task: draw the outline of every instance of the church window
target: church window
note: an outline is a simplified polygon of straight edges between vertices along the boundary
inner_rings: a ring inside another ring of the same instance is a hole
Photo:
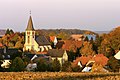
[[[32,35],[34,35],[34,32],[32,32]]]
[[[30,32],[27,32],[28,35],[30,35]]]
[[[28,36],[28,45],[30,42],[30,36]]]

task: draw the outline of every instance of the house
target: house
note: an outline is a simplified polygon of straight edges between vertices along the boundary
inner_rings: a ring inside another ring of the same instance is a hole
[[[29,63],[26,68],[28,72],[29,71],[35,71],[36,67],[37,69],[37,64],[35,63]]]
[[[6,46],[3,47],[5,48],[1,48],[0,51],[0,55],[1,59],[0,59],[3,63],[2,62],[1,67],[5,68],[9,68],[9,67],[11,63],[12,56],[18,54],[19,50],[18,52],[18,49],[13,48],[9,48]]]
[[[55,47],[58,41],[56,36],[50,36],[50,42],[54,42],[53,43]]]
[[[114,57],[118,60],[120,60],[120,51],[117,51],[119,52],[115,54]]]
[[[107,66],[107,63],[109,59],[105,56],[102,54],[97,54],[93,56],[89,56],[85,57],[87,56],[82,56],[76,59],[73,63],[74,66],[80,66],[80,68],[83,68],[82,72],[89,72],[91,70],[94,63],[98,64],[104,67],[106,64]]]
[[[11,63],[10,56],[11,55],[5,55],[7,56],[3,56],[3,60],[1,60],[2,62],[1,67],[4,68],[9,68]]]
[[[71,35],[71,38],[75,40],[76,41],[82,41],[84,37],[82,34],[75,34]]]
[[[88,62],[92,57],[93,56],[86,56],[88,57],[84,56],[82,56],[75,59],[77,60],[74,60],[73,65],[76,66],[80,66],[81,68],[85,66],[86,66],[86,65]]]
[[[4,36],[6,32],[6,30],[0,30],[0,38]]]
[[[68,61],[68,56],[66,51],[62,49],[50,49],[52,50],[48,50],[48,52],[47,56],[51,56],[49,57],[53,60],[57,58],[59,61],[61,65],[66,61]]]
[[[82,47],[83,41],[79,41],[71,40],[65,40],[63,41],[59,41],[56,46],[56,48],[61,49],[68,51],[71,51],[76,52],[79,47],[80,49],[81,45]]]
[[[81,71],[84,72],[90,72],[92,68],[93,67],[86,67]]]
[[[86,65],[87,66],[91,64],[96,63],[102,65],[104,68],[105,64],[106,66],[109,59],[105,56],[102,54],[98,54],[96,55],[95,55],[91,58],[93,59],[90,59]]]
[[[27,65],[26,70],[29,71],[35,71],[35,70],[37,67],[37,62],[41,59],[39,58],[43,58],[49,61],[49,57],[43,54],[38,54],[27,52],[25,54],[24,52],[24,57],[28,57],[30,59],[30,63]]]
[[[53,49],[52,48],[49,41],[48,40],[45,36],[36,35],[35,32],[35,30],[33,26],[32,17],[30,16],[27,27],[25,33],[25,42],[24,46],[23,51],[34,51],[38,52],[38,51],[42,52],[47,50],[48,52],[49,49]]]
[[[3,46],[2,42],[1,44],[0,42],[0,48],[4,47]]]
[[[92,34],[84,34],[84,38],[87,37],[89,41],[90,40],[92,39],[95,40],[96,40],[96,35]]]

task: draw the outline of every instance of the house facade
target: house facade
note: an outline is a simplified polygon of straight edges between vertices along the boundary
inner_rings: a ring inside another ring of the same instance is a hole
[[[37,51],[38,53],[38,51],[42,52],[46,50],[47,51],[50,49],[52,49],[51,45],[50,44],[50,43],[45,36],[40,36],[35,34],[35,30],[33,26],[32,17],[30,16],[27,27],[25,33],[25,42],[24,46],[23,51]]]
[[[57,58],[59,61],[61,65],[66,61],[68,61],[68,56],[66,51],[61,49],[53,49],[49,50],[47,55],[50,56],[51,59],[53,60]]]

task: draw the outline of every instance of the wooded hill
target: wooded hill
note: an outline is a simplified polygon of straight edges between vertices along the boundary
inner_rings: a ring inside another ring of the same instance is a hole
[[[39,29],[37,30],[36,31],[43,34],[48,35],[49,34],[50,35],[54,34],[52,35],[63,33],[70,34],[68,35],[75,34],[97,34],[91,31],[87,30],[73,29]]]

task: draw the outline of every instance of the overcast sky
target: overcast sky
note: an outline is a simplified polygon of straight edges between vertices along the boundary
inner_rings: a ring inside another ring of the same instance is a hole
[[[82,29],[96,31],[104,31],[111,30],[117,26],[119,26],[120,24],[120,0],[0,0],[0,29],[12,28],[13,30],[18,31],[25,31],[30,14],[29,13],[31,9],[32,14],[31,14],[32,16],[35,29],[58,29],[62,28]]]

